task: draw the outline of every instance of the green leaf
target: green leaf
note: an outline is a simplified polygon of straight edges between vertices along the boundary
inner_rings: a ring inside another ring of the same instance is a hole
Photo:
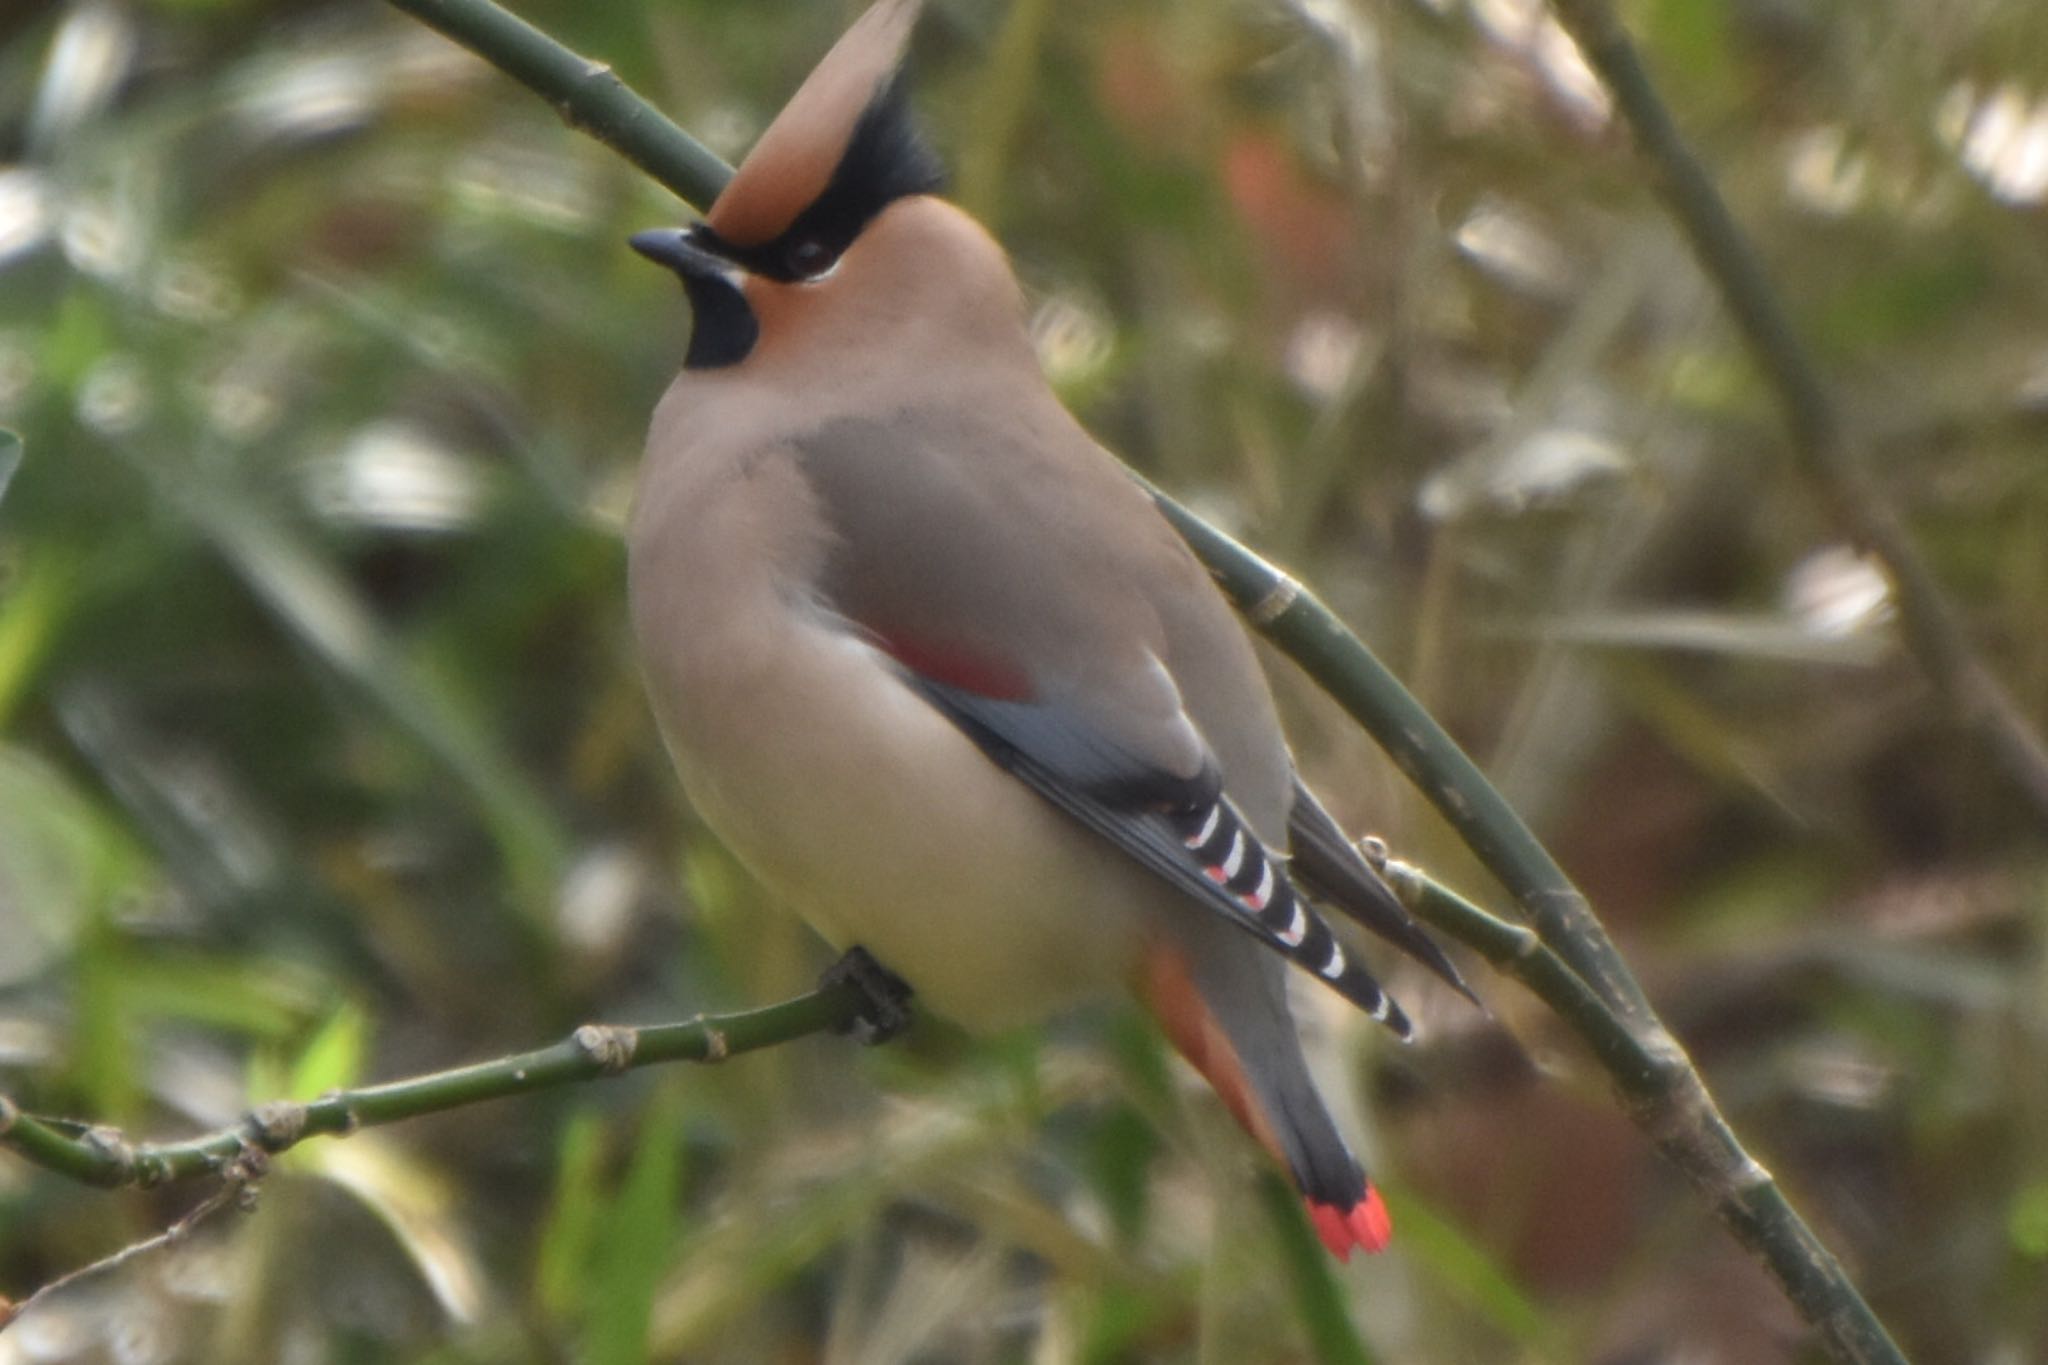
[[[498,839],[524,908],[536,911],[550,904],[568,858],[566,834],[558,823],[547,795],[527,777],[516,759],[479,713],[409,657],[327,551],[258,501],[221,481],[193,474],[178,481],[156,470],[157,488],[199,526],[248,585],[288,627],[469,788]]]
[[[287,1093],[293,1096],[310,1099],[328,1091],[353,1086],[360,1080],[368,1032],[368,1021],[360,1008],[344,1003],[326,1019],[307,1042],[294,1063]]]
[[[39,676],[40,667],[80,598],[80,579],[72,552],[39,547],[9,578],[0,597],[0,727],[4,727]],[[0,496],[4,496],[6,480],[11,468],[6,463],[7,449],[0,444]]]
[[[1695,101],[1704,98],[1723,100],[1730,93],[1733,73],[1726,30],[1728,14],[1724,6],[1691,0],[1654,0],[1644,8],[1645,45],[1656,54],[1661,77],[1681,86]]]
[[[60,768],[26,747],[0,744],[0,909],[7,936],[4,980],[31,971],[44,954],[57,952],[113,906],[144,900],[155,888],[155,873],[149,857],[134,844],[116,816],[104,810]],[[4,717],[6,640],[10,611],[0,607],[0,717]]]
[[[79,934],[73,961],[72,1024],[73,1079],[97,1120],[125,1124],[138,1110],[142,1090],[124,996],[130,973],[118,934],[105,915],[95,915]]]
[[[1150,1187],[1149,1170],[1162,1145],[1156,1130],[1140,1111],[1129,1105],[1121,1104],[1110,1107],[1092,1127],[1087,1155],[1089,1171],[1120,1238],[1134,1243],[1144,1227]]]
[[[2048,1261],[2048,1180],[2027,1185],[2014,1199],[2007,1220],[2008,1236],[2015,1251],[2021,1256],[2032,1261]]]
[[[1427,1271],[1433,1283],[1458,1298],[1496,1329],[1522,1347],[1530,1359],[1568,1359],[1562,1334],[1507,1270],[1474,1241],[1414,1199],[1395,1196],[1388,1200],[1399,1234],[1401,1251],[1413,1262]]]
[[[1126,1285],[1108,1284],[1098,1287],[1088,1304],[1089,1314],[1079,1358],[1088,1365],[1102,1365],[1139,1358],[1144,1337],[1156,1329],[1166,1309],[1160,1298]]]
[[[1903,344],[1949,323],[1982,305],[1996,278],[1986,262],[1976,254],[1958,252],[1914,260],[1893,261],[1885,269],[1856,272],[1827,300],[1810,329],[1822,345],[1839,355],[1869,355],[1884,347]]]
[[[0,427],[0,502],[4,500],[10,482],[21,462],[23,443],[19,433]]]
[[[624,1181],[609,1210],[598,1249],[586,1326],[585,1357],[592,1365],[643,1365],[647,1355],[654,1290],[673,1254],[677,1231],[682,1129],[680,1105],[671,1089],[655,1093],[643,1120],[640,1139]]]
[[[1348,1312],[1346,1299],[1329,1258],[1303,1212],[1298,1193],[1275,1172],[1262,1172],[1258,1191],[1268,1210],[1275,1240],[1283,1253],[1284,1271],[1293,1289],[1296,1309],[1317,1360],[1329,1365],[1372,1365],[1375,1357],[1359,1334]]]
[[[40,369],[55,386],[67,390],[76,387],[92,367],[113,345],[113,331],[104,302],[92,292],[84,289],[75,289],[66,295],[50,323],[41,333],[38,360]]]
[[[535,1296],[543,1311],[558,1319],[568,1319],[581,1301],[589,1271],[589,1259],[598,1239],[602,1211],[600,1186],[603,1152],[603,1124],[595,1111],[583,1110],[574,1114],[564,1129],[559,1146],[553,1200],[539,1243],[534,1279]]]
[[[146,1026],[167,1021],[194,1024],[264,1040],[288,1040],[306,1027],[332,989],[323,977],[281,962],[256,959],[229,960],[138,948],[120,940],[108,962],[121,981],[120,1007],[125,1017]]]

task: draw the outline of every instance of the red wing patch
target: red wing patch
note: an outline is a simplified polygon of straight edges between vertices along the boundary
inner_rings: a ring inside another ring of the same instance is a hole
[[[880,647],[900,664],[926,679],[992,700],[1007,701],[1029,701],[1034,693],[1028,678],[1022,670],[1002,660],[967,650],[879,629],[874,636]]]

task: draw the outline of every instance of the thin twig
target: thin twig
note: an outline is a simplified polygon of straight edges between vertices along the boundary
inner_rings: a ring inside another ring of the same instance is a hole
[[[37,1288],[24,1299],[12,1303],[0,1299],[0,1332],[58,1293],[79,1282],[104,1275],[141,1256],[172,1245],[188,1236],[195,1228],[225,1208],[233,1206],[246,1211],[253,1209],[259,1182],[267,1172],[268,1156],[258,1148],[245,1147],[242,1153],[222,1171],[221,1186],[165,1230],[63,1274]]]
[[[52,1280],[16,1303],[0,1299],[0,1332],[58,1289],[180,1238],[226,1203],[249,1196],[271,1157],[312,1136],[338,1134],[498,1098],[532,1093],[663,1063],[686,1061],[709,1063],[853,1023],[863,1005],[857,988],[831,985],[763,1009],[639,1027],[586,1024],[554,1046],[419,1077],[355,1089],[333,1091],[310,1102],[275,1102],[260,1106],[233,1126],[173,1143],[134,1143],[116,1129],[78,1125],[24,1113],[11,1098],[0,1094],[0,1147],[12,1150],[33,1164],[84,1183],[106,1187],[147,1186],[212,1176],[224,1181],[221,1189],[162,1233]]]
[[[1153,498],[1251,622],[1362,724],[1517,901],[1538,934],[1611,1009],[1632,1021],[1654,1022],[1655,1016],[1640,986],[1579,891],[1543,845],[1445,730],[1314,594],[1259,555],[1231,539],[1155,488]]]
[[[1483,914],[1444,916],[1437,925],[1522,979],[1586,1039],[1615,1081],[1631,1120],[1701,1189],[1740,1242],[1760,1258],[1836,1359],[1856,1365],[1904,1365],[1905,1359],[1833,1254],[1789,1204],[1764,1167],[1746,1152],[1682,1048],[1663,1023],[1585,898],[1511,807],[1428,712],[1313,594],[1258,556],[1155,492],[1162,507],[1248,617],[1372,734],[1518,902],[1531,927],[1510,926]]]
[[[471,51],[548,101],[569,125],[596,138],[692,205],[707,207],[733,172],[717,155],[692,138],[622,82],[609,65],[579,55],[500,6],[468,0],[388,0],[393,5]]]
[[[1379,864],[1404,902],[1422,919],[1473,948],[1533,992],[1586,1043],[1615,1082],[1626,1111],[1663,1154],[1700,1191],[1738,1240],[1767,1264],[1803,1317],[1816,1326],[1840,1359],[1900,1363],[1905,1359],[1858,1295],[1842,1292],[1850,1283],[1838,1260],[1805,1226],[1769,1171],[1747,1153],[1679,1043],[1661,1028],[1648,1036],[1627,1026],[1529,929],[1500,920],[1408,864],[1389,859]]]
[[[1552,0],[1555,13],[1614,98],[1642,154],[1657,173],[1656,185],[1726,306],[1785,415],[1801,471],[1820,493],[1843,533],[1880,564],[1893,586],[1908,649],[1954,714],[1982,735],[2041,818],[2048,822],[2048,747],[2025,712],[1976,651],[1961,620],[1899,520],[1863,472],[1867,464],[1800,340],[1759,258],[1653,86],[1639,54],[1608,0]]]
[[[284,1152],[310,1136],[339,1134],[503,1097],[540,1091],[662,1063],[689,1061],[708,1063],[849,1024],[859,1012],[860,996],[850,986],[834,985],[761,1009],[637,1027],[585,1024],[556,1045],[428,1075],[361,1088],[333,1091],[309,1102],[275,1102],[258,1107],[236,1125],[179,1142],[136,1144],[109,1127],[83,1130],[73,1137],[62,1123],[29,1115],[0,1095],[0,1143],[35,1164],[82,1182],[110,1187],[146,1186],[222,1173],[250,1147],[272,1155]]]

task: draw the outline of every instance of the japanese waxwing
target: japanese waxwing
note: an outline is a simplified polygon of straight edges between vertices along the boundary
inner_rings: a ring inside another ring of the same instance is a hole
[[[701,224],[635,235],[632,246],[678,274],[695,316],[683,369],[655,410],[629,534],[630,603],[655,711],[689,799],[760,881],[839,948],[865,953],[930,1007],[976,1030],[1008,1027],[1105,988],[1130,987],[1240,1122],[1293,1176],[1321,1238],[1338,1257],[1387,1244],[1389,1217],[1311,1083],[1285,996],[1290,961],[1404,1037],[1409,1021],[1333,935],[1304,892],[1391,940],[1463,992],[1458,975],[1298,779],[1252,645],[1228,604],[1140,487],[1064,410],[1041,375],[1006,255],[974,220],[938,196],[940,169],[910,123],[899,71],[918,0],[880,0],[838,42],[760,139]]]

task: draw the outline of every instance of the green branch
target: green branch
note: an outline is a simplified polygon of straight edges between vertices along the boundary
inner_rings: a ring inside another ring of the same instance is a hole
[[[1609,1008],[1632,1019],[1655,1019],[1636,979],[1592,913],[1589,904],[1537,838],[1446,731],[1327,606],[1295,580],[1155,488],[1153,497],[1247,619],[1303,669],[1367,730],[1510,893],[1543,940],[1591,986]]]
[[[20,463],[22,450],[22,442],[20,436],[12,430],[0,427],[0,500],[4,500],[5,495],[12,478]]]
[[[132,1144],[117,1130],[37,1117],[0,1095],[0,1145],[47,1169],[85,1183],[108,1187],[141,1186],[219,1175],[251,1148],[274,1156],[315,1135],[337,1135],[499,1098],[533,1093],[667,1062],[712,1062],[851,1024],[861,1006],[857,990],[834,984],[777,1005],[749,1011],[639,1027],[587,1024],[553,1046],[400,1081],[328,1093],[312,1101],[266,1103],[235,1126],[174,1143]]]
[[[114,1188],[210,1178],[219,1182],[215,1191],[167,1230],[51,1280],[17,1303],[0,1298],[0,1332],[58,1291],[177,1241],[203,1220],[231,1204],[248,1204],[267,1168],[268,1159],[313,1136],[337,1135],[494,1099],[534,1093],[673,1061],[708,1063],[853,1024],[864,1003],[855,987],[836,984],[764,1009],[640,1027],[588,1024],[553,1046],[406,1080],[328,1093],[308,1102],[274,1102],[260,1106],[233,1126],[173,1143],[133,1143],[120,1130],[33,1115],[0,1093],[0,1145],[37,1166],[82,1183]]]
[[[1423,920],[1474,949],[1537,996],[1585,1042],[1614,1081],[1626,1111],[1660,1151],[1697,1188],[1737,1239],[1769,1267],[1797,1309],[1841,1360],[1903,1365],[1904,1357],[1854,1288],[1836,1257],[1814,1237],[1767,1169],[1749,1156],[1681,1047],[1661,1029],[1648,1033],[1626,1027],[1572,969],[1532,930],[1500,920],[1403,862],[1384,861],[1383,870],[1403,901]]]
[[[623,83],[607,64],[580,56],[500,6],[470,0],[388,0],[393,5],[467,49],[548,101],[570,126],[590,134],[692,205],[707,207],[732,174],[732,169]]]
[[[1858,1365],[1905,1365],[1903,1356],[1833,1255],[1792,1207],[1766,1169],[1746,1152],[1679,1042],[1664,1025],[1584,897],[1516,813],[1429,713],[1313,593],[1253,553],[1155,491],[1161,506],[1251,622],[1294,660],[1376,739],[1514,897],[1532,927],[1505,924],[1399,864],[1389,864],[1417,913],[1528,986],[1579,1035],[1614,1080],[1630,1118],[1703,1193],[1744,1246],[1760,1258],[1836,1359]]]

